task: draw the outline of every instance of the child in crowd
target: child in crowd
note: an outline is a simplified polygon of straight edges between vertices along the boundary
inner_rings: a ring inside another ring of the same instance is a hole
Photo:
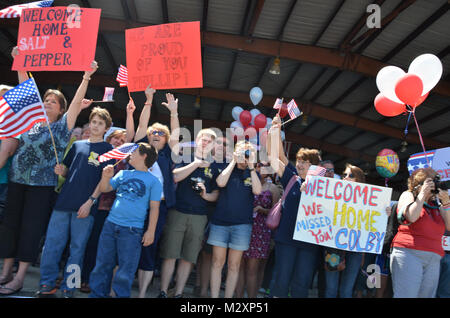
[[[99,188],[102,193],[116,190],[116,198],[109,215],[105,222],[100,237],[95,267],[91,274],[89,283],[92,291],[90,297],[98,297],[102,298],[109,297],[112,282],[112,289],[117,297],[130,297],[132,284],[139,262],[141,251],[141,245],[148,246],[153,243],[158,216],[162,190],[162,186],[158,178],[147,171],[152,167],[158,156],[155,147],[145,143],[139,143],[139,147],[130,155],[129,163],[136,170],[122,170],[114,176],[114,167],[110,165],[104,168]],[[144,224],[148,208],[150,206],[148,226],[144,234]],[[118,268],[113,279],[113,270],[118,262]]]
[[[107,163],[100,163],[97,158],[102,154],[110,151],[113,147],[102,138],[111,125],[112,121],[109,112],[105,109],[97,107],[92,110],[89,118],[90,136],[87,140],[76,141],[69,151],[62,164],[56,164],[55,169],[55,174],[67,177],[57,200],[49,223],[40,266],[41,277],[39,295],[47,295],[56,293],[55,283],[58,276],[59,268],[58,263],[70,237],[70,253],[64,273],[64,277],[61,287],[63,297],[71,298],[76,287],[68,281],[68,277],[73,269],[73,265],[77,265],[81,272],[85,247],[91,232],[93,222],[93,218],[90,214],[91,207],[96,203],[100,193],[98,186],[101,176],[102,169]]]

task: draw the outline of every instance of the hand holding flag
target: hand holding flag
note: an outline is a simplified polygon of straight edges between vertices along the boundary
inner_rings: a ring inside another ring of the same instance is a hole
[[[290,119],[282,124],[283,125],[295,119],[301,115],[302,115],[302,113],[298,107],[294,99],[292,99],[287,105],[288,112],[290,117]]]

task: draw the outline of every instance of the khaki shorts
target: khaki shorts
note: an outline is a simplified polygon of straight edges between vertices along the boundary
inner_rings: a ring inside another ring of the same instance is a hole
[[[187,214],[179,212],[174,209],[168,210],[167,220],[163,232],[161,240],[160,253],[161,258],[168,259],[183,259],[194,264],[197,262],[198,255],[202,247],[202,243],[204,238],[204,232],[207,222],[207,215],[199,215]]]

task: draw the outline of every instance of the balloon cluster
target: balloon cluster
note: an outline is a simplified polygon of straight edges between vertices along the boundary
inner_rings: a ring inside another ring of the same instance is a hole
[[[266,144],[268,130],[272,124],[272,119],[268,118],[257,109],[245,110],[239,106],[235,106],[232,110],[232,116],[235,121],[232,122],[230,126],[232,133],[235,138],[239,138],[243,137],[251,142],[255,144]],[[260,102],[263,96],[262,90],[258,87],[255,87],[250,90],[250,99],[255,106]],[[284,132],[282,132],[282,138],[284,141]]]
[[[415,108],[425,101],[428,95],[430,90],[434,88],[441,78],[443,70],[442,64],[438,57],[432,54],[423,54],[413,60],[408,69],[408,73],[405,73],[401,68],[394,66],[386,66],[379,71],[376,78],[376,84],[380,92],[376,97],[374,101],[375,108],[382,116],[393,117],[408,111],[414,111]],[[406,105],[410,106],[409,110]]]

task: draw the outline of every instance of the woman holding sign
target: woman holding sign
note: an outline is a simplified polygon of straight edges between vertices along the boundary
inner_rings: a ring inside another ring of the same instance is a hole
[[[0,258],[4,258],[3,269],[0,278],[0,295],[6,295],[13,294],[21,290],[29,264],[37,259],[40,241],[45,232],[55,197],[54,189],[57,184],[57,176],[54,172],[54,167],[57,163],[55,151],[60,161],[63,157],[64,151],[69,140],[79,114],[81,110],[89,106],[93,101],[84,100],[90,78],[97,69],[97,64],[94,60],[90,65],[91,71],[85,71],[80,85],[66,113],[67,102],[63,94],[57,90],[47,90],[43,98],[43,103],[49,123],[43,122],[38,122],[29,130],[21,135],[18,148],[12,160],[5,213],[3,222],[0,226]],[[19,260],[19,270],[14,278],[12,274],[15,257]],[[27,80],[26,72],[19,71],[19,83]],[[14,59],[18,51],[14,47],[12,55]],[[50,128],[53,136],[51,137]]]
[[[294,240],[293,236],[301,194],[300,189],[301,183],[305,179],[310,165],[318,165],[321,159],[318,150],[312,149],[301,148],[296,155],[296,165],[295,167],[289,162],[284,153],[280,134],[281,120],[278,115],[273,119],[267,140],[267,147],[271,165],[281,179],[281,183],[285,191],[289,190],[284,202],[280,222],[275,234],[275,249],[274,286],[271,290],[272,296],[287,298],[290,290],[291,297],[298,298],[304,298],[308,297],[309,288],[311,284],[321,250],[319,245]],[[290,189],[286,188],[291,184],[292,185]]]
[[[345,264],[345,268],[341,271],[336,268],[331,268],[326,260],[325,262],[325,298],[336,298],[339,292],[340,298],[352,298],[353,289],[360,269],[364,254],[360,252],[346,251],[326,248],[327,254],[334,255],[340,255],[344,260],[341,259],[342,263]],[[347,164],[342,179],[346,181],[365,183],[365,176],[363,170],[350,164]]]
[[[450,200],[448,191],[437,188],[436,178],[437,172],[431,168],[421,168],[413,172],[408,180],[408,190],[402,193],[399,199],[397,214],[399,224],[398,231],[392,242],[392,251],[390,261],[394,298],[430,298],[435,297],[439,281],[440,260],[445,255],[442,245],[442,237],[446,230],[450,230]]]

